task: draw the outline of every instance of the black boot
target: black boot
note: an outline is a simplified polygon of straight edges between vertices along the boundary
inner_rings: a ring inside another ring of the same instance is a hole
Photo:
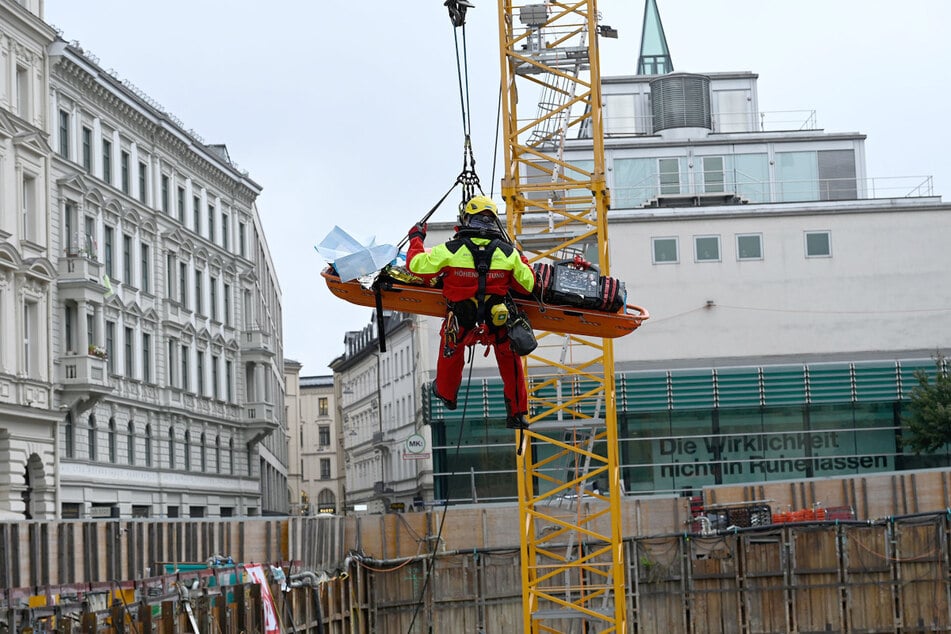
[[[507,417],[506,422],[506,429],[523,430],[529,428],[529,423],[525,419],[524,414],[512,414]]]
[[[457,402],[454,400],[450,400],[440,395],[437,391],[435,381],[431,385],[432,392],[434,396],[444,403],[445,407],[449,410],[452,411],[457,409]]]

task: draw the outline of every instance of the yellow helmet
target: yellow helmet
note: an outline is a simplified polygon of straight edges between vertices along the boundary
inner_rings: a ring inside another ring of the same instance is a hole
[[[498,216],[498,212],[496,204],[487,196],[481,195],[477,195],[468,200],[463,207],[463,215],[475,215],[487,211],[491,212],[493,216]]]

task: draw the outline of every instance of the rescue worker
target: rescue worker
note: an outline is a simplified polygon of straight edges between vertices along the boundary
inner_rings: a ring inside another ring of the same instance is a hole
[[[487,196],[479,195],[471,198],[461,208],[456,233],[452,239],[429,250],[425,250],[426,225],[417,224],[408,233],[407,269],[425,280],[442,278],[442,294],[446,298],[449,310],[441,328],[441,343],[433,392],[450,410],[454,410],[465,363],[465,349],[479,342],[492,346],[502,381],[507,412],[506,427],[512,429],[525,429],[528,425],[524,417],[528,413],[525,379],[521,358],[511,349],[504,317],[507,313],[503,301],[509,289],[521,294],[530,294],[535,287],[535,275],[527,260],[505,237],[500,227],[495,203]]]

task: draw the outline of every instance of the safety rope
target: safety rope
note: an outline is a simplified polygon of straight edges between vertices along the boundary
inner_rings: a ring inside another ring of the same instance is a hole
[[[468,362],[469,368],[465,391],[459,430],[455,445],[455,454],[450,463],[454,466],[446,479],[446,495],[443,501],[443,509],[440,518],[436,536],[427,563],[423,583],[418,596],[411,621],[407,630],[407,634],[411,634],[418,614],[423,604],[423,600],[436,563],[436,554],[440,544],[449,504],[449,488],[448,483],[456,474],[455,466],[460,463],[461,444],[466,420],[466,415],[468,407],[474,361],[474,356],[470,347],[469,351],[470,355]]]
[[[457,183],[462,185],[462,201],[467,200],[478,193],[483,193],[476,171],[476,163],[471,138],[471,104],[469,86],[468,59],[466,31],[466,11],[474,6],[466,0],[446,0],[443,5],[447,7],[453,27],[454,47],[456,60],[457,80],[459,94],[463,136],[464,136],[462,164],[462,169],[457,179]]]

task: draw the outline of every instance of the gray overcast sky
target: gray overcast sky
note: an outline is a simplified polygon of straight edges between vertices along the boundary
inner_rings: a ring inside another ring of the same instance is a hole
[[[358,237],[377,236],[378,242],[396,243],[452,184],[462,165],[462,129],[452,31],[442,0],[295,1],[270,4],[247,0],[165,0],[161,2],[46,0],[46,20],[99,58],[101,66],[131,81],[209,143],[227,143],[232,159],[264,188],[257,202],[283,290],[285,356],[303,362],[303,375],[330,374],[327,364],[343,351],[343,333],[366,326],[372,310],[353,306],[332,297],[317,275],[324,264],[313,248],[336,224]],[[816,110],[818,126],[830,132],[865,132],[869,177],[933,176],[936,195],[951,196],[948,119],[951,5],[947,0],[782,0],[657,0],[675,69],[688,72],[752,71],[758,74],[761,112]],[[498,84],[497,2],[476,0],[467,24],[473,140],[478,172],[486,192],[491,188]],[[602,20],[620,31],[620,39],[602,42],[602,75],[634,74],[639,45],[644,0],[600,0]],[[453,219],[455,195],[433,220]]]

